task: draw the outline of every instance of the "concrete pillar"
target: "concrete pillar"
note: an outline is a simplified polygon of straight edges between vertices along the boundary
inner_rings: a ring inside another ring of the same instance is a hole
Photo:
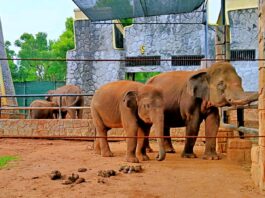
[[[0,94],[3,95],[15,95],[15,92],[13,82],[11,75],[10,69],[9,68],[8,61],[4,60],[0,60]],[[5,58],[7,57],[6,54],[4,46],[4,39],[2,30],[1,19],[0,22],[0,57]],[[1,103],[2,106],[10,105],[11,106],[17,106],[17,102],[16,98],[2,98]],[[16,112],[18,111],[14,111],[12,112]]]
[[[265,138],[261,137],[257,146],[252,147],[251,158],[252,162],[251,173],[253,179],[255,183],[255,184],[259,186],[260,190],[265,190]],[[259,102],[259,134],[261,136],[265,136],[265,81],[265,61],[259,61],[259,90],[261,94],[260,93]],[[265,57],[265,0],[259,0],[259,34],[258,38],[259,46],[259,59],[264,59]]]
[[[226,25],[224,26],[217,26],[215,30],[216,31],[215,42],[216,59],[224,60],[226,59],[230,59],[230,27]]]

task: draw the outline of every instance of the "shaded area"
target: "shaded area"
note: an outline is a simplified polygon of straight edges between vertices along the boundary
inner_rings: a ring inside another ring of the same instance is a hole
[[[163,15],[172,14],[186,13],[194,11],[198,8],[203,4],[205,0],[165,0],[161,1],[153,0],[96,0],[92,1],[86,0],[73,0],[74,2],[81,10],[91,21],[96,21],[118,19],[131,18],[142,17]]]

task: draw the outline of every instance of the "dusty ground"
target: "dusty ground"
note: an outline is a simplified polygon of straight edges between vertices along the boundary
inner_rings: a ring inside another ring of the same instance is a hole
[[[107,170],[112,169],[118,171],[121,165],[124,165],[125,146],[125,142],[113,142],[109,144],[116,157],[108,158],[102,158],[101,156],[95,155],[91,149],[92,142],[33,140],[14,140],[0,139],[0,155],[15,155],[19,156],[19,160],[12,163],[6,168],[0,170],[0,198],[35,197],[50,197],[54,198],[61,197],[73,198],[94,197],[149,197],[197,197],[213,197],[254,198],[265,197],[254,186],[250,176],[250,169],[249,165],[241,165],[228,161],[225,159],[217,161],[207,161],[200,159],[186,159],[180,158],[180,153],[183,147],[180,143],[175,143],[177,154],[168,154],[166,160],[162,162],[155,161],[155,153],[150,154],[151,160],[140,163],[144,169],[142,173],[134,173],[130,174],[118,173],[118,175],[108,178],[102,178],[105,183],[98,183],[98,178],[97,174],[99,170]],[[63,180],[50,180],[49,175],[52,170],[60,170],[63,175],[70,175],[76,173],[85,178],[87,182],[79,184],[62,185]],[[196,153],[201,157],[204,147],[203,145],[195,148]],[[82,167],[87,168],[87,172],[78,173],[77,170]],[[156,149],[156,144],[152,142],[151,146]]]

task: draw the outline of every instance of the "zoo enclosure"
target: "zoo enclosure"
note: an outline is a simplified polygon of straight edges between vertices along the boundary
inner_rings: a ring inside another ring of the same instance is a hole
[[[66,97],[64,96],[70,97],[81,96],[85,97],[86,96],[90,97],[93,95],[89,94],[30,94],[26,95],[3,95],[5,96],[0,95],[0,120],[2,116],[2,111],[19,110],[35,110],[39,109],[44,110],[48,109],[53,110],[59,110],[59,118],[61,118],[62,113],[62,109],[90,109],[90,107],[86,106],[79,107],[73,106],[62,106],[62,97]],[[14,106],[2,106],[2,98],[31,98],[32,100],[30,101],[34,101],[33,100],[32,98],[43,98],[47,96],[55,97],[59,97],[59,106],[57,107],[30,107],[24,106],[20,107]]]

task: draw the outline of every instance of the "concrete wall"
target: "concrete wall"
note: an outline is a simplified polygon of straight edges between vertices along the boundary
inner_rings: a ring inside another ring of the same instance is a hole
[[[135,24],[125,29],[125,44],[126,56],[130,57],[141,56],[161,56],[161,59],[171,59],[175,55],[205,55],[205,29],[203,24],[140,24]],[[134,22],[139,23],[202,23],[203,12],[194,12],[192,13],[160,16],[134,19]],[[172,66],[170,61],[161,61],[160,71],[181,70],[195,70],[200,68],[200,66]],[[214,48],[214,32],[211,27],[209,30],[208,39],[210,48],[208,48],[208,53],[210,58],[213,58],[215,53]],[[145,51],[142,55],[139,47],[144,46]]]
[[[248,9],[229,11],[228,15],[229,17],[231,36],[231,51],[236,49],[240,50],[245,49],[254,49],[256,52],[256,58],[258,58],[258,9],[254,8],[252,9]],[[233,61],[231,62],[236,69],[238,73],[242,78],[243,86],[246,91],[258,91],[258,61]]]
[[[82,20],[76,20],[74,27],[75,31],[76,49],[68,52],[67,58],[80,59],[123,59],[127,56],[129,57],[142,55],[145,56],[152,56],[156,55],[161,56],[161,59],[170,59],[174,55],[205,55],[205,50],[204,46],[205,44],[204,25],[200,24],[196,25],[189,25],[173,24],[169,25],[141,24],[135,24],[125,30],[124,50],[118,50],[113,48],[113,25],[103,24],[91,24],[89,20],[82,18]],[[159,71],[161,72],[173,70],[192,70],[199,69],[201,66],[179,66],[173,67],[170,61],[162,61],[161,66],[155,67],[125,67],[124,62],[114,61],[115,62],[103,61],[82,61],[74,62],[68,62],[67,71],[67,84],[74,84],[79,85],[88,93],[93,94],[95,90],[105,83],[117,80],[124,79],[126,72],[146,72]],[[138,22],[169,22],[176,23],[180,22],[185,23],[201,23],[203,13],[198,12],[193,13],[143,18],[138,18],[133,21]],[[214,57],[214,32],[210,27],[209,32],[209,45],[213,47],[208,50],[211,58]],[[145,53],[140,55],[140,46],[145,45]]]
[[[258,145],[252,147],[251,156],[252,163],[251,170],[251,175],[254,182],[258,187],[259,185],[260,190],[264,191],[265,189],[265,137],[264,139],[265,133],[265,93],[264,89],[265,85],[265,65],[264,61],[260,61],[259,64],[259,91],[261,94],[259,98],[259,135],[264,137],[260,137]],[[265,58],[265,0],[259,0],[259,17],[258,34],[259,56],[260,60]]]
[[[113,25],[99,25],[91,24],[89,20],[79,20],[74,22],[75,36],[75,42],[76,46],[75,50],[68,51],[67,58],[78,59],[124,59],[124,54],[122,51],[113,49],[112,37],[112,33]],[[105,83],[116,80],[124,78],[123,68],[124,62],[86,61],[74,61],[72,62],[68,62],[67,69],[67,84],[72,84],[81,86],[87,94],[93,94],[95,90]]]

